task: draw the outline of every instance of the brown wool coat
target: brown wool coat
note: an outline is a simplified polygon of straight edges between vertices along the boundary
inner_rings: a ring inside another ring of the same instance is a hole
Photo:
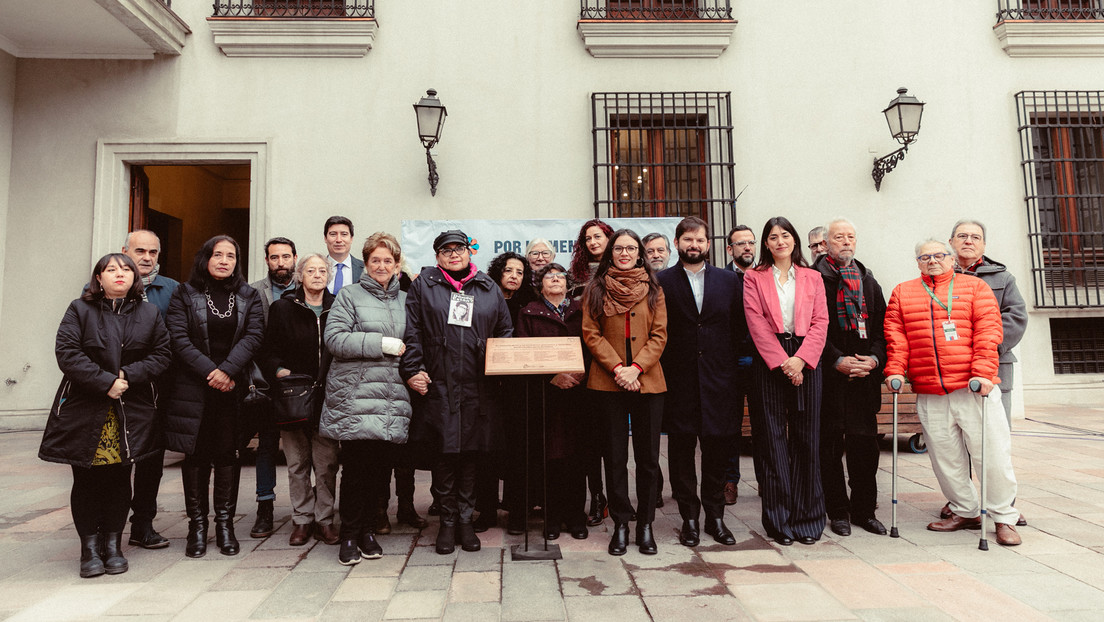
[[[650,394],[666,392],[666,385],[660,359],[667,342],[667,318],[665,302],[661,289],[655,310],[649,309],[646,297],[634,305],[628,312],[632,347],[632,362],[637,363],[644,371],[639,377],[642,393]],[[595,318],[590,315],[589,310],[584,307],[582,330],[584,342],[593,355],[587,383],[588,388],[601,391],[621,391],[612,377],[615,366],[625,364],[625,314]]]

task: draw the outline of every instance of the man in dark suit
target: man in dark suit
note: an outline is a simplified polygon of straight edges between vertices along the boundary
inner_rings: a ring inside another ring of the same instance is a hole
[[[354,243],[354,232],[352,220],[342,216],[332,216],[326,220],[324,228],[324,238],[328,251],[327,259],[332,277],[328,287],[329,291],[336,295],[342,287],[359,281],[364,269],[364,262],[355,256],[351,256],[350,252]]]
[[[732,397],[737,408],[738,428],[740,435],[738,449],[734,454],[725,473],[724,493],[726,506],[736,504],[738,496],[738,484],[741,478],[739,459],[740,454],[752,454],[756,479],[760,481],[761,466],[751,443],[745,447],[742,435],[744,408],[745,400],[752,388],[751,369],[755,350],[749,334],[734,355],[739,371],[737,378],[737,391]],[[724,269],[734,272],[738,277],[742,286],[745,271],[754,264],[755,256],[756,238],[754,233],[748,226],[740,224],[734,226],[727,235],[726,253],[731,259]],[[753,400],[748,400],[748,408],[752,408]]]
[[[680,262],[657,275],[666,299],[668,342],[661,359],[667,383],[668,395],[664,402],[663,428],[668,434],[669,474],[673,496],[684,521],[678,538],[684,546],[695,546],[700,542],[699,512],[705,508],[705,532],[720,544],[735,545],[735,539],[724,523],[724,476],[739,435],[737,408],[731,397],[737,390],[738,367],[733,364],[733,354],[747,335],[741,282],[733,272],[714,267],[705,262],[710,247],[707,225],[701,218],[687,217],[675,229],[675,244]],[[701,442],[701,497],[697,493],[695,448]]]
[[[841,536],[851,535],[851,523],[879,536],[887,534],[885,527],[875,516],[877,492],[876,477],[880,452],[877,439],[877,414],[881,406],[881,373],[886,360],[886,341],[882,330],[887,307],[882,290],[871,271],[855,259],[856,237],[854,226],[848,220],[838,219],[828,224],[826,237],[827,253],[816,260],[814,267],[823,277],[829,319],[827,337],[822,356],[823,382],[820,438],[821,472],[826,508],[832,531]],[[845,453],[851,493],[849,498],[844,476],[843,461]]]

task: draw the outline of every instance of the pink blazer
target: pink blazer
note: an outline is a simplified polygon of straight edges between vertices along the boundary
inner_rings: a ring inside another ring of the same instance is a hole
[[[747,324],[755,346],[769,368],[776,369],[788,358],[776,335],[784,332],[781,309],[771,268],[763,271],[748,269],[744,275],[744,301]],[[828,316],[823,279],[817,271],[807,268],[795,267],[796,279],[794,315],[794,333],[805,338],[796,354],[811,368],[817,368],[827,336]]]

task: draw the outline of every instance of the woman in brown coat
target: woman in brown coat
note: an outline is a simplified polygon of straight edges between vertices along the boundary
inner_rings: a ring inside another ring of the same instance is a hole
[[[632,440],[637,473],[636,484],[638,505],[636,539],[641,553],[654,555],[657,551],[651,524],[655,515],[660,432],[666,386],[659,360],[666,343],[666,312],[663,292],[642,255],[642,242],[635,232],[624,228],[614,233],[583,296],[584,314],[582,328],[585,343],[593,356],[587,386],[596,392],[606,432],[605,468],[611,513],[615,526],[609,547],[610,555],[624,555],[628,544],[628,526],[633,510],[628,494],[627,447],[629,436],[629,414],[632,413]]]

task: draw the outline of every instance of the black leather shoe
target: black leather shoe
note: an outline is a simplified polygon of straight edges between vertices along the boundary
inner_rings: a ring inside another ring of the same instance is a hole
[[[511,535],[517,535],[524,534],[526,530],[527,524],[524,513],[518,512],[511,512],[508,518],[507,525],[507,533]]]
[[[716,542],[727,546],[735,545],[736,541],[733,535],[723,522],[723,518],[706,519],[704,530],[707,534],[713,537]]]
[[[455,544],[456,528],[454,524],[449,524],[441,523],[435,544],[435,549],[438,554],[443,555],[447,555],[453,553],[455,549]]]
[[[584,524],[573,527],[569,527],[568,531],[573,539],[582,540],[588,538],[589,534],[587,527]]]
[[[420,530],[424,528],[428,525],[428,521],[424,518],[418,515],[412,503],[400,503],[397,512],[397,521],[408,525],[416,529]]]
[[[698,521],[691,519],[683,520],[683,524],[679,534],[679,541],[683,546],[694,547],[700,543],[700,535]]]
[[[652,532],[652,525],[649,523],[641,523],[637,525],[636,540],[640,553],[648,555],[653,555],[657,554],[657,547]]]
[[[787,536],[783,535],[778,535],[774,537],[774,541],[780,545],[785,546],[791,546],[793,543],[793,539]]]
[[[854,523],[868,532],[878,535],[886,535],[887,531],[884,525],[877,519],[873,517],[859,520]]]
[[[457,528],[457,538],[461,545],[462,550],[470,552],[480,551],[481,547],[481,543],[471,523],[460,522]]]
[[[79,571],[80,577],[85,578],[90,578],[100,576],[105,574],[105,569],[104,564],[100,556],[100,534],[80,536],[81,544],[81,555]]]
[[[251,538],[264,538],[270,536],[275,532],[274,523],[274,513],[273,500],[263,500],[258,502],[257,515],[255,522],[250,531]]]
[[[147,549],[159,549],[168,547],[170,542],[154,529],[151,522],[140,521],[132,524],[130,536],[128,542],[131,545]]]
[[[623,523],[617,524],[615,523],[608,549],[609,554],[615,556],[626,555],[629,537],[629,532],[628,523]]]
[[[489,510],[481,513],[477,519],[471,524],[475,533],[483,533],[487,531],[491,528],[497,526],[497,512],[493,510]]]
[[[544,533],[545,539],[550,541],[555,540],[559,538],[561,534],[560,528],[558,526],[554,526],[550,524]]]
[[[830,521],[831,531],[837,535],[842,536],[851,536],[851,528],[848,519],[834,519]]]
[[[797,541],[805,545],[812,545],[816,543],[817,539],[811,536],[804,536],[797,538]]]
[[[608,504],[606,498],[602,492],[592,496],[590,510],[586,523],[590,526],[595,526],[602,523],[605,517],[608,516]]]
[[[1016,526],[1027,526],[1028,524],[1027,520],[1026,519],[1022,513],[1021,514],[1020,513],[1016,522]]]

